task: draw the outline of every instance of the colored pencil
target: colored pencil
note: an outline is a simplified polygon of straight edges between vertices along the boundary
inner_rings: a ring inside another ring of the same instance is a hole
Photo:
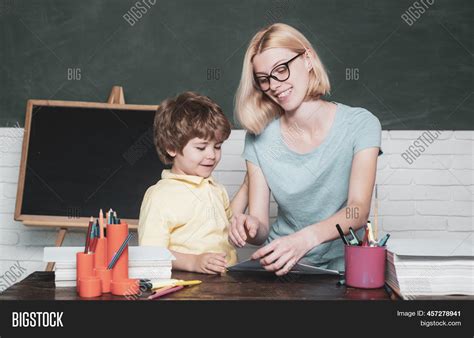
[[[132,236],[132,233],[129,233],[127,237],[120,247],[116,254],[113,257],[107,268],[107,269],[111,269],[113,268],[123,252],[125,248],[128,244]]]
[[[175,286],[177,287],[165,288],[163,289],[165,290],[160,290],[147,298],[151,300],[156,299],[163,296],[180,290],[184,288],[184,286]]]
[[[86,238],[85,248],[84,249],[84,253],[86,254],[88,253],[88,249],[90,241],[91,228],[93,223],[93,218],[91,215],[89,222]]]

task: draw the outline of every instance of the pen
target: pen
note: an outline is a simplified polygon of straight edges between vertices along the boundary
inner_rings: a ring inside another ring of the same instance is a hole
[[[342,240],[345,245],[348,245],[347,239],[346,239],[342,230],[339,224],[336,224],[337,231],[338,231],[340,236]]]

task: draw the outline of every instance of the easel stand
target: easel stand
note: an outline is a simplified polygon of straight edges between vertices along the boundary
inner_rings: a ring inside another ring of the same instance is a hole
[[[110,104],[125,104],[125,99],[124,94],[123,87],[119,86],[113,86],[108,99],[107,103]],[[55,244],[56,248],[62,246],[67,231],[67,227],[60,227],[57,234]],[[55,262],[48,262],[45,271],[53,271],[55,266]]]

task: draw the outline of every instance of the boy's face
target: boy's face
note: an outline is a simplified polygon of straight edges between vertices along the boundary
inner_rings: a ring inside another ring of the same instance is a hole
[[[223,142],[219,142],[215,140],[207,140],[196,137],[190,140],[183,149],[182,154],[172,151],[168,151],[169,155],[174,157],[174,159],[171,171],[177,174],[192,175],[206,178],[210,176],[212,172],[219,162],[221,157],[221,146]]]

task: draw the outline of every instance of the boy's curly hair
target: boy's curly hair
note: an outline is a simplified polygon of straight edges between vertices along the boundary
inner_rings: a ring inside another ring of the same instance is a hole
[[[187,91],[173,98],[168,98],[161,103],[155,115],[154,122],[154,141],[159,158],[165,164],[173,164],[173,157],[169,155],[167,151],[175,151],[182,154],[182,150],[190,140],[196,137],[208,140],[215,140],[221,143],[229,137],[231,130],[231,125],[225,116],[220,106],[208,97],[194,92]]]

